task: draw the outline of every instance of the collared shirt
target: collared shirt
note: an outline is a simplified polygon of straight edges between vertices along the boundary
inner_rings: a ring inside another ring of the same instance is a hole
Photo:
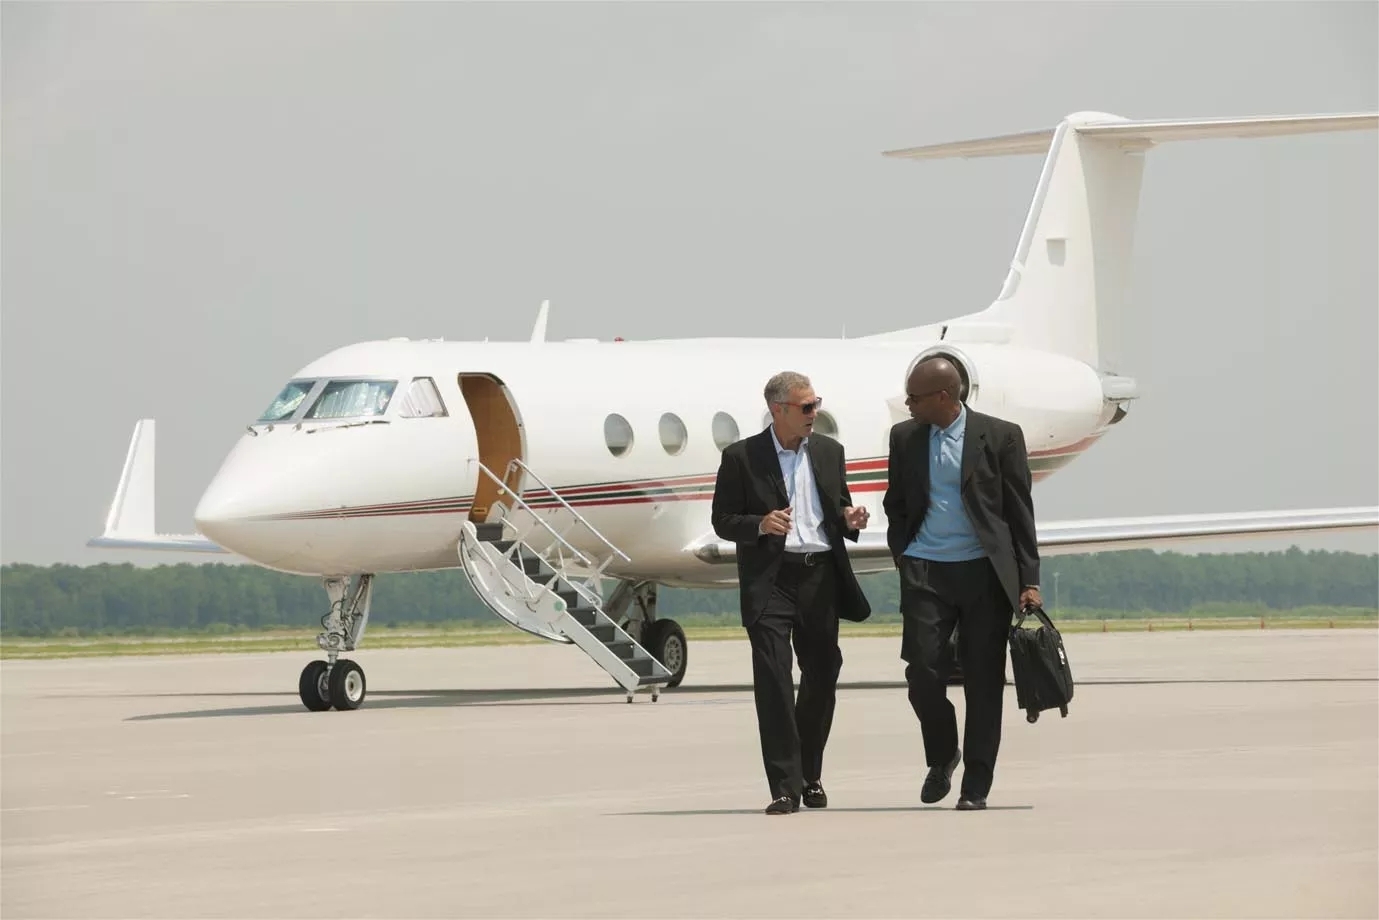
[[[796,452],[782,446],[772,426],[770,430],[792,514],[791,530],[786,536],[784,551],[798,553],[823,551],[829,549],[830,545],[824,532],[822,504],[807,452],[809,438],[804,438]]]
[[[961,467],[968,410],[963,405],[957,418],[947,427],[930,426],[929,448],[927,460],[929,467],[929,505],[919,532],[905,551],[905,555],[931,561],[954,562],[984,558],[987,554],[976,535],[963,503],[961,493]]]

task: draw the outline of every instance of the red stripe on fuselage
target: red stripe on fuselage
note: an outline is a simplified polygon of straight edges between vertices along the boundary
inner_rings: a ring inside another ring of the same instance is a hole
[[[616,481],[557,488],[558,494],[573,506],[584,508],[669,502],[706,501],[712,499],[712,487],[716,480],[716,474],[696,474],[662,479]],[[469,495],[445,498],[334,509],[326,509],[269,517],[262,520],[323,520],[335,518],[391,517],[436,514],[463,514],[469,512],[473,500]],[[1095,434],[1066,447],[1028,452],[1031,459],[1066,457],[1070,460],[1098,441],[1102,434]],[[849,460],[845,466],[848,474],[871,473],[885,474],[888,469],[888,457]],[[887,487],[887,480],[880,478],[851,484],[848,489],[854,494],[883,492]],[[542,488],[524,493],[523,500],[529,502],[553,501],[550,490]],[[627,493],[690,487],[695,485],[710,487],[689,492],[653,494],[623,494]],[[1039,482],[1051,475],[1055,470],[1032,472],[1032,481]]]

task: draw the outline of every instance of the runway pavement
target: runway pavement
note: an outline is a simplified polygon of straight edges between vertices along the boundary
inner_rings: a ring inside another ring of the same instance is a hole
[[[938,806],[920,806],[923,754],[918,727],[905,699],[895,639],[847,639],[838,710],[824,768],[831,808],[770,818],[756,734],[747,645],[738,641],[693,643],[686,687],[627,705],[620,689],[577,649],[561,645],[360,652],[370,696],[357,713],[307,713],[296,698],[297,674],[309,658],[299,653],[6,662],[0,670],[0,913],[5,917],[1182,917],[1376,917],[1379,909],[1379,632],[1348,630],[1069,635],[1066,639],[1079,687],[1067,720],[1050,713],[1028,725],[1007,688],[1003,744],[988,812],[955,812],[956,792]]]

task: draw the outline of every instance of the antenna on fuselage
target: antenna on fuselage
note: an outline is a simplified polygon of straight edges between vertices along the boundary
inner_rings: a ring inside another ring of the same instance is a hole
[[[543,300],[542,304],[539,311],[530,341],[534,343],[544,342],[546,330],[549,307],[549,300]]]

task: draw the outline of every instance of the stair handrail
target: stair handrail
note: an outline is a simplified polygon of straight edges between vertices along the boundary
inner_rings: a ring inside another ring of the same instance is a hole
[[[607,539],[575,509],[552,487],[548,484],[523,461],[519,458],[513,458],[509,462],[505,471],[505,476],[510,474],[514,468],[522,470],[525,474],[529,475],[553,497],[583,525],[587,530],[610,550],[626,562],[631,563],[630,557]],[[523,507],[530,511],[524,502]],[[604,566],[599,566],[600,572]]]
[[[479,460],[472,460],[482,472],[494,481],[500,487],[500,495],[506,493],[543,528],[557,541],[565,547],[586,565],[591,568],[598,568],[596,564],[566,540],[557,532],[521,498],[520,494],[509,486]]]

